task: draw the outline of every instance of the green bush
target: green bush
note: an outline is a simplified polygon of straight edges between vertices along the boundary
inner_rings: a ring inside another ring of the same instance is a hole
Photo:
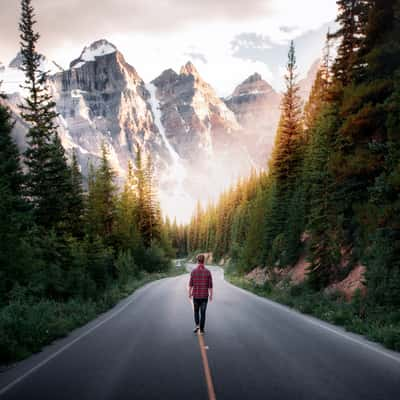
[[[156,245],[152,245],[152,246],[145,250],[145,262],[143,266],[147,272],[160,272],[167,271],[171,268],[171,264],[170,260],[167,256],[162,248]]]
[[[115,267],[117,275],[118,280],[120,284],[125,284],[129,278],[133,277],[137,277],[139,271],[137,266],[136,266],[134,258],[131,251],[127,250],[128,251],[120,251],[115,262]]]

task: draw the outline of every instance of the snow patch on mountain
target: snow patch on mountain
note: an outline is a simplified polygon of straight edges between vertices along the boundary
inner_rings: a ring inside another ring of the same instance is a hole
[[[78,62],[79,63],[73,65],[73,66],[71,67],[75,69],[80,68],[84,65],[85,65],[85,62],[83,61],[82,61]]]
[[[85,47],[80,57],[80,60],[84,62],[91,61],[95,61],[95,57],[100,57],[105,55],[115,53],[117,50],[116,46],[103,39],[98,41],[97,41],[87,47]]]
[[[146,84],[146,89],[149,91],[150,95],[149,101],[152,111],[154,117],[154,121],[160,133],[167,148],[172,159],[176,162],[180,162],[180,158],[179,156],[170,143],[166,135],[161,119],[162,115],[161,112],[160,103],[156,96],[157,89],[155,85],[151,83]]]

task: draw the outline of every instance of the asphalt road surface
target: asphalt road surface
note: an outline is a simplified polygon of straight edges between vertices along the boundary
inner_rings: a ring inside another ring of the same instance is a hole
[[[219,268],[212,268],[215,290],[215,300],[209,304],[207,312],[206,333],[203,341],[193,333],[192,308],[186,293],[188,274],[155,282],[140,289],[116,307],[89,324],[0,375],[0,399],[46,400],[161,399],[180,399],[191,400],[212,398],[214,392],[217,399],[288,399],[400,400],[400,357],[398,353],[390,352],[357,336],[236,288],[223,280],[223,274]],[[205,369],[207,362],[210,373],[208,377]]]

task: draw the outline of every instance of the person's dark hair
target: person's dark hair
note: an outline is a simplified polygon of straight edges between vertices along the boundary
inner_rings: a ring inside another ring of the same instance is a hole
[[[205,256],[203,254],[199,254],[197,257],[197,261],[201,264],[204,264],[205,260]]]

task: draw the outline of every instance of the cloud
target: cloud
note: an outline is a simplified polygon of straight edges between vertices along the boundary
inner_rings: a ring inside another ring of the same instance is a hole
[[[271,0],[201,0],[107,0],[70,0],[66,1],[52,0],[34,0],[33,4],[36,11],[39,29],[42,35],[42,47],[51,47],[67,42],[86,42],[98,37],[106,37],[114,33],[153,32],[170,32],[184,29],[189,26],[206,22],[219,21],[237,21],[268,14]],[[9,46],[13,41],[14,47],[18,40],[17,27],[20,9],[19,1],[13,0],[2,1],[0,17],[0,47]]]
[[[230,94],[235,86],[254,72],[258,72],[278,89],[281,79],[278,69],[286,64],[287,44],[291,38],[298,38],[306,32],[319,27],[326,22],[335,19],[336,7],[335,0],[303,0],[299,2],[291,0],[91,0],[33,0],[38,20],[37,28],[40,32],[39,51],[66,68],[72,60],[79,56],[83,47],[103,37],[116,45],[130,64],[134,66],[145,81],[151,81],[168,67],[178,71],[188,58],[192,59],[205,79],[216,88],[220,95]],[[15,55],[18,49],[18,34],[19,0],[4,0],[1,8],[0,19],[0,60],[7,64]],[[298,48],[299,64],[304,62],[310,65],[315,58],[315,47],[321,48],[324,40],[317,35],[316,43],[311,34],[309,38],[311,51],[304,45]],[[304,48],[304,58],[300,56]]]
[[[288,26],[282,25],[284,26],[280,26],[279,28],[282,32],[286,33],[290,33],[294,32],[297,28],[297,26]]]
[[[246,33],[241,33],[234,38],[231,42],[231,47],[234,53],[244,48],[263,49],[267,49],[271,48],[274,44],[270,37],[255,33],[256,32],[244,32]]]
[[[269,36],[261,36],[255,33],[248,32],[239,34],[232,40],[231,45],[233,56],[242,60],[265,63],[270,66],[272,73],[274,79],[270,82],[273,86],[282,88],[282,72],[285,68],[290,40],[294,39],[296,50],[296,57],[300,75],[304,76],[313,62],[321,56],[322,51],[327,31],[329,27],[335,27],[335,23],[331,22],[322,25],[319,29],[306,31],[295,38],[293,34],[286,37],[288,38],[280,43],[275,43]],[[298,32],[296,27],[296,33]]]
[[[187,52],[183,54],[188,57],[195,61],[198,60],[205,64],[209,63],[208,62],[207,59],[205,55],[199,52]]]

